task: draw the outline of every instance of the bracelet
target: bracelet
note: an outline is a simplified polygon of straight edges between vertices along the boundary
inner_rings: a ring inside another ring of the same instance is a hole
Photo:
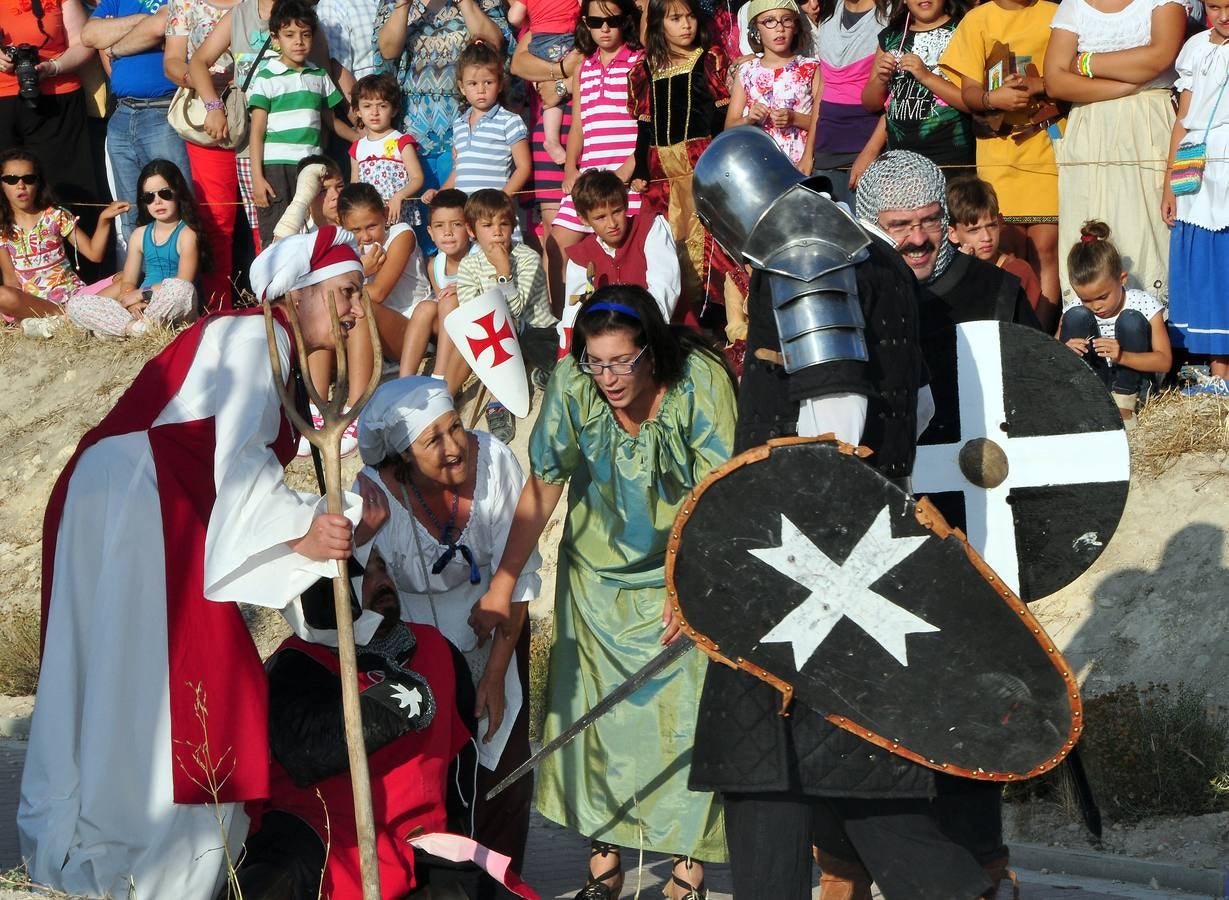
[[[989,99],[990,91],[983,91],[981,99],[983,107],[983,112],[993,112],[998,110],[991,104]]]
[[[1091,62],[1093,53],[1088,51],[1078,54],[1076,63],[1077,69],[1081,75],[1090,79],[1095,77],[1092,69]]]
[[[204,107],[207,113],[208,112],[216,111],[224,109],[224,103],[222,99],[219,98],[204,102]]]
[[[52,77],[58,77],[61,73],[61,68],[58,56],[50,60],[49,61],[50,64],[54,65],[54,72]]]

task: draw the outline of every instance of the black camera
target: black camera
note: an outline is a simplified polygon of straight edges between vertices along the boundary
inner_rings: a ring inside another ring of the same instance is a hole
[[[40,79],[36,68],[40,61],[38,48],[30,44],[0,47],[11,59],[14,66],[14,74],[17,80],[19,88],[19,93],[27,105],[32,107],[38,104],[40,93]]]

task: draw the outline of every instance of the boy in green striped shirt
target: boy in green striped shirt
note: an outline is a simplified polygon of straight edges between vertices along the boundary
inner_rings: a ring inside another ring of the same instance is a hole
[[[252,79],[247,98],[251,115],[250,144],[254,201],[258,209],[258,223],[262,245],[266,247],[272,242],[274,229],[295,191],[298,162],[305,157],[321,153],[324,144],[322,130],[335,128],[332,110],[343,98],[327,72],[308,60],[318,20],[312,5],[304,0],[281,0],[275,7],[269,23],[279,57],[263,64]]]

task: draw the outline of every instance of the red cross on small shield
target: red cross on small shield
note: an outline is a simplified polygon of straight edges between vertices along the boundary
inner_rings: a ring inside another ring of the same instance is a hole
[[[444,329],[462,357],[495,398],[517,417],[525,417],[529,410],[529,392],[524,359],[517,336],[515,324],[503,292],[497,287],[463,303],[444,319]]]

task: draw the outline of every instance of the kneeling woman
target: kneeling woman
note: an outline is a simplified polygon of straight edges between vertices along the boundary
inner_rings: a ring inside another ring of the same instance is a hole
[[[484,800],[487,791],[528,758],[528,602],[540,592],[539,558],[535,552],[512,588],[512,628],[501,628],[492,646],[485,644],[486,633],[479,639],[470,626],[471,610],[488,586],[504,552],[525,477],[512,451],[484,432],[466,432],[444,381],[429,377],[407,376],[382,385],[359,417],[359,448],[365,467],[358,478],[369,477],[383,490],[391,514],[373,541],[387,562],[400,596],[403,620],[437,627],[466,656],[477,691],[479,769],[472,836],[482,844],[511,857],[514,869],[520,872],[527,838],[532,779],[525,778],[490,802]]]
[[[515,528],[483,607],[506,609],[514,596],[514,586],[565,486],[571,480],[566,529],[560,546],[544,741],[550,740],[679,636],[679,627],[666,603],[664,564],[669,530],[690,489],[730,456],[736,414],[734,380],[723,360],[692,332],[668,327],[651,295],[639,286],[613,285],[598,290],[577,315],[570,357],[560,361],[548,387],[529,447],[533,477],[519,500]],[[676,856],[669,897],[703,898],[701,860],[723,860],[726,853],[721,812],[713,795],[687,790],[695,716],[706,665],[705,656],[695,652],[686,654],[544,763],[539,776],[538,808],[547,817],[591,838],[590,878],[577,900],[618,898],[623,879],[617,846],[639,847]]]

